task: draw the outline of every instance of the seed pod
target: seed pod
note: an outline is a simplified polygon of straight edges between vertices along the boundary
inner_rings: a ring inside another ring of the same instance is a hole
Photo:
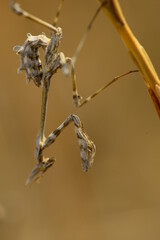
[[[60,54],[58,50],[60,41],[61,41],[62,37],[62,30],[61,28],[57,28],[57,33],[53,34],[52,35],[51,39],[45,51],[45,79],[50,79],[55,72],[60,68],[61,68]]]
[[[28,84],[31,78],[37,87],[41,85],[42,73],[42,68],[41,61],[39,57],[39,50],[38,52],[39,47],[41,47],[45,50],[47,47],[50,41],[50,39],[46,37],[44,33],[42,35],[34,36],[30,35],[32,34],[27,34],[27,39],[24,44],[23,46],[15,46],[13,49],[15,52],[21,56],[20,65],[18,72],[20,72],[25,69],[27,82]]]
[[[28,84],[31,78],[37,87],[41,86],[42,74],[45,81],[45,79],[50,79],[52,76],[57,70],[57,69],[61,67],[60,54],[58,51],[59,44],[62,37],[62,32],[61,28],[57,28],[57,32],[56,33],[52,35],[51,39],[47,38],[43,32],[42,35],[34,36],[30,35],[32,34],[27,34],[27,39],[24,44],[23,46],[16,46],[12,49],[21,56],[20,62],[20,66],[18,70],[18,73],[24,70],[26,73],[26,75],[27,82]],[[45,65],[43,70],[42,67],[41,61],[39,57],[39,53],[38,48],[42,47],[44,51],[44,59]]]

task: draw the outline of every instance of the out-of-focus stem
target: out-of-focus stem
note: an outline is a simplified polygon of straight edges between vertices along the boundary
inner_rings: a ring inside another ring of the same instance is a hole
[[[160,103],[159,101],[160,97],[158,93],[156,88],[160,86],[160,81],[151,61],[148,55],[145,50],[138,41],[132,32],[126,21],[121,9],[120,5],[118,0],[97,0],[101,3],[107,2],[102,7],[105,13],[111,20],[113,24],[117,30],[126,47],[127,47],[132,58],[134,62],[139,69],[143,76],[148,89],[156,108],[157,112],[160,118]]]

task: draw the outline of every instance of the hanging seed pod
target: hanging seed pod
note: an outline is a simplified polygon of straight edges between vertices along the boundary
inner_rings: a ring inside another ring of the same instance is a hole
[[[15,46],[13,49],[15,52],[21,56],[20,62],[20,66],[18,70],[18,73],[22,71],[23,69],[26,73],[26,78],[28,84],[30,81],[31,78],[37,87],[41,85],[42,73],[42,68],[41,61],[39,57],[39,50],[38,52],[39,47],[41,47],[45,50],[50,41],[50,39],[46,37],[44,33],[42,35],[34,36],[30,35],[32,34],[27,34],[27,39],[24,44],[23,46]]]
[[[58,50],[60,41],[61,41],[62,37],[62,30],[61,28],[57,28],[57,33],[53,34],[51,38],[50,42],[47,47],[45,53],[45,77],[46,79],[50,79],[54,73],[56,73],[57,70],[62,67],[60,54]]]
[[[22,71],[23,69],[26,73],[26,79],[28,84],[32,78],[35,85],[39,87],[41,84],[42,76],[44,73],[44,79],[50,79],[52,76],[57,70],[57,69],[61,67],[60,54],[58,51],[59,44],[62,37],[62,32],[61,28],[57,28],[57,33],[53,34],[51,38],[47,38],[45,34],[43,32],[41,35],[35,36],[30,35],[32,34],[27,34],[27,39],[24,44],[23,46],[16,46],[12,49],[21,56],[20,62],[20,66],[18,70],[18,73]],[[41,46],[44,51],[44,57],[45,63],[44,70],[42,67],[41,61],[39,55],[39,51],[38,51]]]

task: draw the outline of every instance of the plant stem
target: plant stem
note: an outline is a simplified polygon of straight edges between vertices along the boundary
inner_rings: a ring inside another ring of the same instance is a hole
[[[46,27],[51,30],[55,33],[57,33],[57,28],[55,27],[51,24],[37,17],[22,9],[19,4],[14,2],[14,0],[10,0],[10,6],[11,8],[16,14],[24,16],[24,17],[29,19]]]
[[[159,116],[160,118],[160,100],[159,102],[160,97],[157,91],[156,90],[156,86],[160,86],[160,81],[152,63],[148,55],[145,50],[135,37],[127,23],[123,14],[118,0],[97,0],[101,3],[105,3],[102,7],[105,13],[110,19],[118,32],[119,33],[121,38],[125,45],[128,49],[131,57],[134,62],[139,69],[143,76],[150,95],[151,96]]]
[[[48,81],[42,81],[43,85],[42,83],[42,96],[41,111],[40,127],[40,138],[41,142],[43,142],[45,138],[45,128],[47,113],[47,107],[48,99],[48,95],[50,84],[50,80],[46,80]]]

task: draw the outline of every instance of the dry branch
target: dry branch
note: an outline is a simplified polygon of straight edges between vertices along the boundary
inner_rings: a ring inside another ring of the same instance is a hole
[[[103,8],[105,14],[109,17],[120,36],[125,45],[129,51],[131,57],[135,64],[139,69],[143,76],[145,82],[156,109],[159,116],[160,118],[160,82],[159,78],[149,57],[142,45],[140,44],[132,32],[123,14],[118,0],[98,0],[101,4],[103,3],[102,9]]]

